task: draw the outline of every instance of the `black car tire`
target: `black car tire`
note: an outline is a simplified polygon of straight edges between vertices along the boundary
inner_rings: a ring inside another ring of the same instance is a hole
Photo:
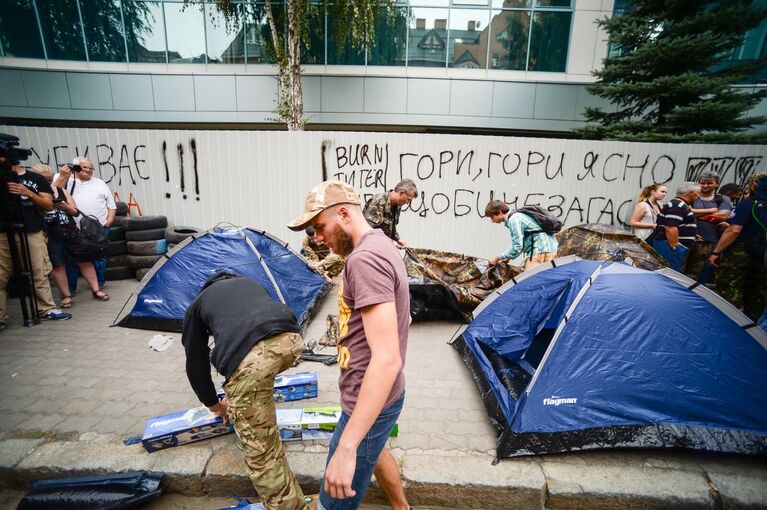
[[[165,232],[165,228],[159,228],[157,229],[142,230],[126,231],[125,236],[127,241],[147,241],[164,240]]]
[[[130,267],[124,266],[118,266],[114,267],[107,267],[105,273],[105,279],[108,281],[128,279],[134,277],[134,271]]]
[[[167,218],[164,216],[141,216],[139,217],[127,217],[124,221],[124,226],[127,231],[137,231],[142,230],[165,229],[167,226]]]
[[[160,255],[167,252],[167,241],[160,239],[161,240],[143,241],[128,241],[127,244],[128,253],[131,255]]]
[[[109,256],[121,255],[127,253],[127,241],[113,241],[108,243],[106,255]]]
[[[127,254],[118,254],[120,255],[107,256],[107,267],[114,267],[127,266]]]
[[[165,256],[163,255],[129,255],[127,261],[128,259],[128,265],[133,269],[150,268],[159,260]]]
[[[109,241],[116,241],[125,240],[125,231],[123,227],[119,226],[115,226],[113,225],[110,229],[108,236]]]
[[[203,232],[202,230],[194,227],[180,226],[176,226],[167,228],[165,232],[165,238],[169,244],[178,244],[188,237]]]

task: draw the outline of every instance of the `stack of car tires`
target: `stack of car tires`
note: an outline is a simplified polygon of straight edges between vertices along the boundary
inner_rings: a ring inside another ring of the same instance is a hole
[[[172,227],[168,227],[165,232],[165,238],[168,244],[168,252],[174,249],[176,245],[182,243],[187,238],[203,232],[202,230],[194,227],[182,226],[176,226]]]
[[[107,265],[105,277],[109,281],[125,279],[134,277],[134,271],[129,268],[127,264],[127,244],[125,236],[125,232],[124,223],[127,218],[128,210],[127,204],[123,202],[117,202],[116,205],[117,212],[109,232],[109,244],[107,250]]]
[[[140,217],[127,217],[124,222],[127,254],[127,266],[134,271],[136,279],[141,280],[156,262],[161,259],[168,249],[168,244],[164,237],[167,225],[167,218],[163,216],[142,216]]]

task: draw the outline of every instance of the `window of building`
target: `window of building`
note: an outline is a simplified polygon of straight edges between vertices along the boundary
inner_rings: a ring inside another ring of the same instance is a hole
[[[131,4],[127,10],[123,10],[120,0],[104,0],[98,4],[80,0],[80,6],[82,18],[85,29],[86,42],[89,61],[126,62],[126,51],[123,22],[123,18],[127,16],[134,19],[141,16],[146,8],[145,4]]]
[[[36,0],[37,10],[40,21],[40,25],[48,58],[62,60],[86,60],[86,56],[83,37],[83,33],[78,10],[77,0]]]
[[[335,33],[331,26],[332,20],[330,16],[326,17],[324,5],[315,3],[310,9],[310,15],[308,23],[308,45],[304,44],[302,48],[301,59],[302,64],[325,65],[326,26],[328,31],[327,44],[328,63],[334,59],[337,64],[355,64],[364,65],[364,50],[354,51],[348,38],[343,48],[338,48],[333,37]],[[331,40],[334,41],[331,52]]]
[[[494,10],[492,14],[490,33],[490,52],[498,56],[498,62],[493,64],[494,68],[525,71],[526,66],[530,20],[530,12],[525,10],[501,11]]]
[[[536,7],[540,8],[553,7],[563,7],[570,8],[571,6],[572,0],[536,0]]]
[[[485,9],[452,9],[450,13],[448,56],[448,67],[479,69],[486,68],[488,45],[489,11]]]
[[[147,2],[132,0],[123,0],[122,4],[124,17],[125,32],[128,50],[128,60],[132,62],[167,63],[163,10],[160,2],[155,1]]]
[[[7,5],[0,13],[0,55],[39,58],[46,58],[120,62],[272,64],[276,61],[263,0],[232,0],[240,23],[228,22],[218,10],[216,0],[206,0],[204,4],[179,0],[3,0]],[[307,39],[302,48],[302,63],[313,65],[356,65],[479,68],[565,72],[574,0],[397,0],[394,15],[386,15],[389,11],[382,8],[377,18],[375,36],[368,48],[352,44],[348,26],[340,28],[332,3],[327,8],[324,0],[312,0]],[[285,51],[286,1],[274,0],[272,5],[275,22],[279,29]],[[748,40],[741,53],[754,54],[754,41]],[[30,26],[38,27],[43,36],[39,41]],[[616,6],[623,6],[624,0],[616,0]],[[34,7],[37,1],[39,26]]]
[[[449,9],[419,8],[411,8],[408,35],[407,65],[418,67],[445,67],[447,63],[447,49],[448,37],[447,22],[449,15]]]
[[[495,9],[529,8],[533,7],[532,6],[532,0],[492,0],[492,7]]]
[[[201,5],[164,2],[164,8],[168,48],[168,63],[187,63],[204,64],[213,59],[206,56],[205,24],[205,15]]]
[[[207,46],[208,63],[245,64],[245,52],[244,35],[246,31],[242,21],[244,17],[244,11],[238,12],[239,22],[235,23],[231,20],[228,24],[225,18],[218,8],[215,3],[205,3],[205,34]]]
[[[407,34],[407,21],[408,7],[398,6],[393,13],[380,12],[375,25],[375,39],[368,51],[368,65],[393,66],[404,66],[406,62]]]
[[[8,57],[29,58],[45,58],[42,42],[35,12],[30,0],[10,0],[4,1],[0,12],[0,42],[4,56]]]
[[[528,63],[528,71],[566,72],[566,67],[572,12],[534,12],[532,22]]]
[[[274,64],[276,60],[272,46],[272,36],[265,9],[263,4],[253,4],[251,3],[245,6],[245,10],[244,17],[247,63],[252,64]],[[282,26],[286,23],[284,4],[281,2],[276,2],[272,4],[272,12],[277,26]]]

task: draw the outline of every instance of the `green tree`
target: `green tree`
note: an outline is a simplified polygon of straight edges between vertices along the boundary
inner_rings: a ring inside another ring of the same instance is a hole
[[[609,100],[615,111],[605,111],[599,108],[587,108],[584,115],[591,124],[577,131],[586,138],[643,141],[689,142],[695,141],[718,142],[736,142],[754,139],[741,132],[765,121],[762,117],[745,118],[744,114],[761,100],[767,92],[745,93],[731,86],[767,64],[765,57],[746,62],[736,62],[730,67],[720,65],[743,41],[747,31],[758,26],[767,15],[767,11],[758,8],[749,0],[725,0],[718,2],[707,0],[640,0],[628,5],[625,13],[598,21],[599,26],[606,30],[616,55],[605,58],[603,68],[592,73],[600,80],[587,89],[593,94]]]
[[[356,48],[371,48],[375,39],[376,18],[382,14],[395,18],[397,14],[396,0],[337,0],[314,3],[310,0],[264,0],[263,4],[254,9],[247,4],[239,3],[234,0],[215,0],[215,4],[225,20],[227,30],[234,31],[239,29],[245,13],[245,23],[255,23],[263,14],[269,26],[269,45],[278,69],[278,104],[275,112],[278,120],[286,123],[290,131],[302,131],[305,126],[301,80],[302,51],[311,47],[316,30],[312,22],[321,13],[332,13],[333,29],[338,47],[344,47],[348,38]],[[284,22],[275,16],[284,3]],[[202,0],[183,0],[187,4],[202,4]]]

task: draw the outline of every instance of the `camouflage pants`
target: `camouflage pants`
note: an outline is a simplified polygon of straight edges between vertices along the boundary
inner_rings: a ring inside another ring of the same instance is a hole
[[[276,423],[276,411],[273,399],[273,388],[276,375],[288,368],[304,348],[299,334],[293,333],[281,333],[258,342],[245,357],[225,385],[224,389],[229,401],[228,415],[243,446],[250,478],[267,510],[296,510],[304,508],[304,495],[287,461]]]
[[[745,313],[751,319],[756,321],[764,311],[767,289],[767,271],[765,267],[763,258],[751,256],[746,252],[745,247],[736,244],[727,249],[722,255],[719,268],[714,278],[717,290],[719,294]]]
[[[527,270],[532,268],[536,266],[550,261],[557,257],[555,252],[545,252],[543,253],[539,253],[532,256],[525,262],[524,269]]]
[[[702,242],[696,241],[691,247],[687,259],[684,274],[696,281],[713,251],[715,243],[709,242]]]

